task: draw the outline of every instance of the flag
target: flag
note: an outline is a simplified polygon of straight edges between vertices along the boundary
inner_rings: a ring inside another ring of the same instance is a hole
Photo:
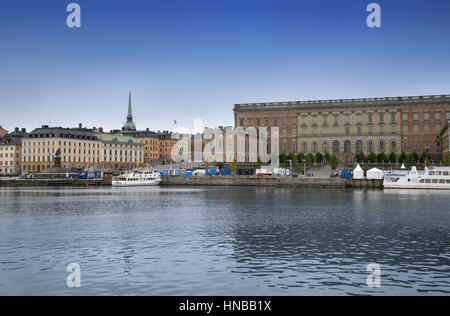
[[[137,158],[137,166],[141,165],[140,164],[140,158]]]
[[[174,119],[174,124],[177,125],[177,121],[175,120]]]

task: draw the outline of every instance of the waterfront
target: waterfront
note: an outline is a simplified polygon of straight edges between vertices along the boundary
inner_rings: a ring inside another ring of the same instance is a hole
[[[210,187],[184,188],[160,187],[128,188],[91,187],[85,188],[0,188],[0,294],[5,295],[310,295],[338,295],[367,294],[405,295],[450,294],[450,216],[448,192],[410,192],[373,190],[276,188],[254,187]],[[82,286],[78,290],[66,287],[66,268],[69,263],[80,263]],[[366,285],[367,267],[371,262],[381,265],[381,287],[372,289]]]

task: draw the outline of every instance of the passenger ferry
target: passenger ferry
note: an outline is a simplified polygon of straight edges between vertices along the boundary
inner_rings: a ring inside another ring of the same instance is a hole
[[[396,171],[391,171],[385,174],[383,185],[385,189],[418,189],[422,190],[426,189],[443,190],[450,190],[450,167],[426,167],[424,171],[418,171],[416,167],[414,167],[409,171],[404,170]]]
[[[161,180],[160,173],[155,170],[151,169],[137,169],[133,171],[113,178],[112,185],[115,186],[155,186],[160,184]]]

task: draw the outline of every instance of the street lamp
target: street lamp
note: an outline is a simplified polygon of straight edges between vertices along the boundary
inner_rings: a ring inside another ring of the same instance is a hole
[[[304,159],[302,160],[303,164],[303,176],[306,176],[306,160]]]

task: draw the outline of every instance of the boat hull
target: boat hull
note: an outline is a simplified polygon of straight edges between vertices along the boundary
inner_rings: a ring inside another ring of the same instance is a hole
[[[112,186],[117,187],[130,187],[149,186],[158,186],[161,182],[161,180],[155,180],[153,181],[145,181],[133,183],[121,181],[114,181],[112,182]]]

